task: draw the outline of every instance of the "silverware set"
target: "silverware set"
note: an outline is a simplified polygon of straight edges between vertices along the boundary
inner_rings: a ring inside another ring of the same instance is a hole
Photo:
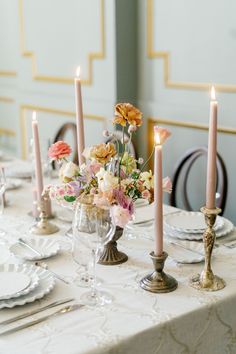
[[[1,330],[2,327],[10,324],[14,323],[23,319],[39,313],[46,310],[53,308],[59,305],[65,304],[74,300],[73,298],[69,299],[66,299],[57,301],[45,306],[35,310],[29,311],[21,315],[17,316],[14,317],[5,321],[0,322],[0,336],[3,335],[14,333],[17,331],[28,328],[32,326],[57,316],[68,313],[81,308],[85,305],[78,303],[77,303],[65,306],[51,313],[37,319],[28,321],[28,322],[14,326],[14,327],[7,329],[3,328],[3,330]]]

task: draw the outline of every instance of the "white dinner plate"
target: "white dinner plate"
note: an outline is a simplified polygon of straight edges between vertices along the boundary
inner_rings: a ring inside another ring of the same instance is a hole
[[[203,213],[199,212],[187,212],[183,212],[175,213],[167,215],[164,219],[164,222],[167,226],[175,231],[190,233],[200,233],[204,231],[206,227],[205,221]],[[215,231],[223,227],[224,222],[222,217],[218,216],[217,215],[216,221],[214,227]]]
[[[54,288],[55,284],[55,280],[53,276],[50,272],[45,269],[31,265],[29,270],[30,271],[34,272],[35,274],[39,279],[39,283],[37,287],[33,290],[27,294],[19,297],[0,301],[0,309],[5,308],[12,308],[15,306],[21,305],[25,305],[27,303],[34,302],[34,301],[43,297],[50,292]]]
[[[10,166],[7,168],[5,170],[6,177],[15,178],[31,178],[32,176],[33,170],[31,165],[29,164],[24,163],[20,163],[13,166]]]
[[[10,250],[14,255],[23,259],[28,260],[38,260],[47,258],[51,257],[55,255],[60,251],[60,247],[59,243],[54,240],[53,240],[46,238],[33,237],[31,238],[27,238],[23,239],[27,242],[27,244],[31,246],[36,250],[40,252],[41,256],[37,255],[34,251],[31,250],[26,246],[18,242],[12,245],[11,244]]]
[[[164,227],[164,234],[167,236],[184,240],[202,240],[203,235],[203,231],[202,233],[196,233],[188,232],[190,233],[185,232],[181,232],[174,230],[166,225]],[[231,221],[223,217],[221,217],[223,220],[223,225],[221,229],[216,230],[216,238],[219,238],[227,235],[231,233],[234,228],[234,226]]]
[[[137,199],[134,203],[134,207],[137,208],[144,207],[148,205],[149,205],[149,204],[148,200],[139,198],[140,199]]]
[[[13,179],[8,179],[6,185],[6,190],[12,190],[20,188],[22,185],[22,181],[19,179],[15,179],[11,178]]]
[[[204,248],[202,243],[191,241],[181,241],[179,240],[175,242],[175,245],[170,239],[169,242],[165,242],[165,249],[171,258],[178,262],[179,263],[198,263],[204,261]]]
[[[0,246],[0,265],[6,263],[7,261],[10,256],[10,252],[9,251],[6,247],[7,246],[1,245]]]
[[[38,286],[39,280],[38,276],[32,271],[31,266],[27,265],[6,264],[1,266],[0,267],[0,300],[5,300],[19,297],[27,294],[34,290]]]

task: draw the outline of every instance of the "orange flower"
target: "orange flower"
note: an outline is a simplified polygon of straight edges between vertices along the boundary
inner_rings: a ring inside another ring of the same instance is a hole
[[[113,122],[114,124],[118,124],[122,126],[126,126],[127,122],[130,125],[136,126],[138,127],[142,125],[142,112],[140,111],[135,107],[129,103],[120,103],[115,106],[115,116]]]
[[[105,144],[106,143],[102,143],[92,147],[90,151],[90,157],[95,159],[97,161],[102,164],[104,164],[110,161],[110,159],[116,155],[115,145],[113,143],[109,143]]]
[[[51,159],[52,160],[56,160],[68,157],[72,151],[69,145],[63,141],[59,141],[51,145],[51,146],[48,151],[48,155]]]

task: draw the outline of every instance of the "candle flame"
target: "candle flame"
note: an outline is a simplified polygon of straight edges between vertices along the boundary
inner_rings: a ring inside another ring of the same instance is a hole
[[[156,145],[160,145],[160,137],[159,133],[155,132],[154,137],[155,143]]]
[[[76,70],[76,75],[79,79],[80,77],[80,72],[81,70],[79,65]]]
[[[36,118],[36,111],[33,111],[32,116],[32,120],[34,121],[38,120]]]
[[[211,89],[211,99],[214,100],[216,99],[216,95],[214,86],[212,86]]]

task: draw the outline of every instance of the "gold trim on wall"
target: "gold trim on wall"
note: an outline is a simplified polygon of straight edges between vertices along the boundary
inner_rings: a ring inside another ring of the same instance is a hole
[[[26,116],[26,112],[27,110],[40,112],[58,115],[66,116],[75,118],[76,114],[75,112],[45,107],[32,105],[25,104],[20,106],[20,125],[22,137],[21,135],[22,158],[26,160],[27,154],[27,131]],[[90,119],[91,120],[102,121],[105,129],[106,122],[106,118],[102,116],[90,114],[84,114],[84,118]]]
[[[14,71],[10,71],[0,70],[0,76],[9,77],[16,77],[17,75],[18,74]]]
[[[12,98],[8,97],[0,96],[0,103],[13,103],[16,101]]]
[[[20,42],[21,52],[23,56],[31,58],[32,68],[32,77],[34,80],[45,81],[64,84],[74,84],[74,78],[68,77],[52,76],[40,74],[38,72],[36,54],[32,51],[27,50],[25,44],[25,37],[24,14],[24,9],[23,0],[19,0],[19,12],[20,34]],[[86,85],[91,85],[93,81],[93,60],[101,60],[105,58],[105,18],[104,11],[105,13],[104,4],[104,0],[100,0],[100,19],[101,41],[101,48],[99,52],[93,52],[89,53],[87,57],[88,63],[88,79],[81,79],[81,84]]]
[[[16,132],[12,130],[3,128],[0,128],[0,135],[11,136],[16,136]]]
[[[206,131],[208,131],[209,127],[208,125],[195,123],[193,122],[188,122],[176,120],[167,119],[159,118],[148,117],[147,120],[147,137],[148,145],[147,149],[148,151],[148,155],[149,157],[151,153],[153,148],[154,142],[153,126],[156,124],[159,125],[161,124],[166,125],[185,128],[196,129]],[[223,126],[216,128],[219,133],[236,135],[236,128],[226,127],[221,127]],[[151,167],[151,163],[150,161],[149,167]]]
[[[154,0],[147,0],[147,53],[148,57],[152,59],[159,58],[163,59],[164,69],[164,84],[166,88],[182,89],[205,90],[209,90],[213,83],[197,82],[179,82],[171,80],[170,60],[171,56],[170,52],[166,51],[156,51],[153,46],[154,40],[154,28],[153,24],[154,24],[153,20],[154,16]],[[229,93],[236,93],[236,85],[216,83],[213,84],[218,92],[219,91]]]

